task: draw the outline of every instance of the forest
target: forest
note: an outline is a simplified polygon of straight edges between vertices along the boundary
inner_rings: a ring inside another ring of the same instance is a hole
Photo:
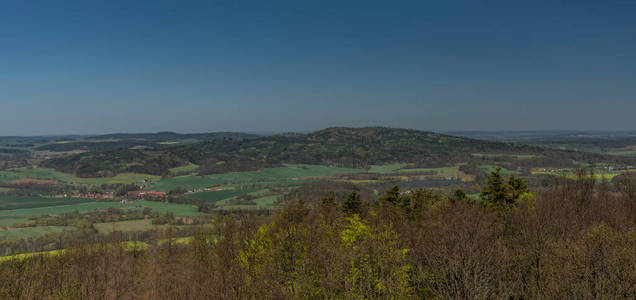
[[[512,175],[505,176],[498,168],[489,174],[477,201],[459,190],[449,195],[426,189],[404,190],[394,186],[372,201],[353,191],[343,199],[328,191],[314,201],[291,199],[284,209],[265,215],[247,212],[215,216],[213,227],[202,227],[186,242],[175,237],[173,229],[164,230],[164,243],[149,244],[126,242],[118,232],[101,241],[77,242],[74,246],[52,254],[10,259],[0,262],[0,298],[5,299],[281,299],[427,299],[521,299],[534,298],[577,299],[636,299],[636,182],[633,176],[624,176],[612,183],[597,180],[587,171],[580,171],[575,179],[564,177],[553,180],[547,189],[530,191],[523,180]]]
[[[106,177],[127,172],[143,172],[156,175],[166,175],[170,168],[191,163],[199,165],[198,174],[204,175],[261,170],[265,168],[279,167],[286,163],[322,165],[359,168],[396,163],[407,163],[414,167],[426,168],[450,166],[466,163],[477,164],[494,160],[501,165],[518,166],[546,166],[562,168],[576,167],[573,161],[591,164],[598,162],[636,165],[634,157],[545,148],[529,145],[495,141],[488,141],[415,130],[381,127],[348,128],[342,127],[333,127],[305,134],[282,134],[270,136],[260,136],[224,133],[192,135],[199,138],[214,137],[190,143],[157,143],[160,138],[165,138],[166,134],[146,135],[132,135],[139,138],[104,142],[91,142],[93,151],[42,161],[41,166],[83,177]],[[85,142],[45,144],[46,149],[83,150]],[[497,157],[477,156],[481,153],[497,153]],[[114,135],[102,137],[122,137],[127,135]],[[518,159],[519,155],[527,155],[526,159]],[[133,144],[143,149],[132,149]]]

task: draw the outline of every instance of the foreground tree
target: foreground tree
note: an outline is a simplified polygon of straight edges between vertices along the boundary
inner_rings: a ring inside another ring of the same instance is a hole
[[[506,184],[501,172],[501,168],[496,168],[496,171],[491,172],[487,179],[487,184],[483,188],[480,197],[486,205],[499,209],[506,209],[515,204],[517,200],[519,200],[522,195],[529,192],[529,191],[525,182],[522,178],[518,178],[511,174]]]

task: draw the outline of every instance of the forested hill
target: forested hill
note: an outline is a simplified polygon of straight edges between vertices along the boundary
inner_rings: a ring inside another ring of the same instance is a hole
[[[44,161],[41,165],[85,177],[102,176],[132,171],[156,174],[166,174],[168,169],[180,164],[194,163],[200,166],[199,173],[204,174],[257,170],[262,168],[279,166],[284,163],[295,163],[329,165],[364,168],[369,166],[396,163],[406,163],[414,167],[433,167],[450,166],[469,162],[476,159],[484,160],[484,155],[495,154],[499,162],[512,161],[517,165],[569,166],[575,161],[591,162],[626,159],[573,151],[552,150],[526,145],[473,139],[415,130],[380,127],[350,128],[333,127],[307,134],[287,134],[246,138],[236,135],[231,135],[203,141],[161,148],[138,150],[129,150],[129,139],[123,144],[124,148],[118,150],[94,151]],[[525,155],[530,158],[517,159],[518,155]]]
[[[231,132],[194,133],[185,133],[187,134],[171,132],[159,132],[157,133],[121,133],[100,135],[91,137],[90,139],[99,140],[109,139],[124,140],[135,140],[158,141],[191,139],[200,140],[207,140],[221,138],[246,139],[258,137],[257,135],[247,133]]]
[[[353,128],[334,127],[307,134],[291,134],[263,137],[247,140],[214,140],[178,147],[171,150],[175,154],[202,166],[201,173],[217,173],[234,169],[246,170],[266,166],[271,166],[283,163],[297,163],[331,165],[354,167],[394,163],[410,163],[422,166],[437,166],[450,165],[469,160],[472,153],[488,152],[509,153],[530,153],[542,150],[529,146],[470,139],[414,130],[379,127]]]
[[[255,138],[259,135],[245,133],[225,132],[183,134],[171,132],[160,132],[158,133],[121,133],[91,136],[75,139],[71,138],[37,146],[34,150],[61,151],[84,150],[92,151],[95,150],[106,150],[122,148],[139,147],[158,149],[203,141],[218,139],[235,139],[239,140]]]

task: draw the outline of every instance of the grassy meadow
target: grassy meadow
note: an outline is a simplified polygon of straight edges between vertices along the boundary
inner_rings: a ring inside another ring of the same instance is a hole
[[[161,213],[172,212],[177,216],[193,216],[200,215],[196,207],[191,205],[160,202],[156,201],[138,200],[131,203],[109,202],[91,202],[68,205],[44,207],[9,210],[4,210],[0,211],[0,216],[9,217],[25,217],[39,215],[55,215],[77,211],[81,213],[85,212],[103,210],[110,208],[131,209],[143,209],[145,206],[151,208],[153,212],[157,212]]]
[[[160,176],[146,174],[128,173],[122,173],[113,177],[83,178],[77,177],[72,174],[68,174],[51,169],[34,167],[35,168],[20,168],[4,171],[0,171],[0,182],[5,182],[14,180],[30,178],[35,179],[55,180],[71,184],[97,185],[106,184],[116,184],[114,183],[127,184],[138,183],[144,180],[156,180],[160,179]]]
[[[0,240],[5,239],[33,238],[49,233],[55,233],[60,232],[66,230],[73,230],[73,227],[63,226],[36,226],[38,227],[33,227],[19,228],[7,230],[0,230]]]
[[[256,190],[220,190],[218,191],[206,191],[187,195],[188,198],[193,198],[202,200],[206,202],[211,203],[217,202],[226,199],[236,197],[242,195],[248,194],[253,192]]]
[[[124,221],[105,223],[97,223],[93,225],[98,232],[104,234],[111,233],[115,231],[126,232],[135,232],[151,230],[157,228],[159,229],[164,228],[169,228],[171,225],[153,225],[151,219],[144,219],[140,220],[134,220]]]
[[[55,206],[72,205],[78,204],[82,203],[93,202],[94,200],[86,198],[63,198],[41,197],[30,197],[8,196],[2,196],[0,199],[0,216],[3,210],[10,210],[23,209],[45,207]]]
[[[380,165],[376,165],[372,166],[369,170],[370,173],[376,173],[380,174],[385,173],[393,173],[407,166],[407,164],[403,163],[398,163],[396,164]]]
[[[328,177],[346,173],[360,173],[364,170],[351,168],[343,168],[313,165],[287,164],[283,167],[273,168],[269,168],[259,171],[226,173],[208,176],[192,176],[190,175],[164,179],[155,182],[152,189],[166,192],[179,187],[184,188],[188,190],[229,185],[267,184],[274,184],[283,183],[287,181],[294,181],[302,179]]]

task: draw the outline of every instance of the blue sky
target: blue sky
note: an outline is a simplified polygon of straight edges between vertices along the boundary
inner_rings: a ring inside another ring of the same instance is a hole
[[[636,1],[285,1],[0,1],[0,135],[176,131],[181,132],[238,131],[305,131],[331,126],[355,126],[378,125],[433,130],[635,129],[636,127]]]

